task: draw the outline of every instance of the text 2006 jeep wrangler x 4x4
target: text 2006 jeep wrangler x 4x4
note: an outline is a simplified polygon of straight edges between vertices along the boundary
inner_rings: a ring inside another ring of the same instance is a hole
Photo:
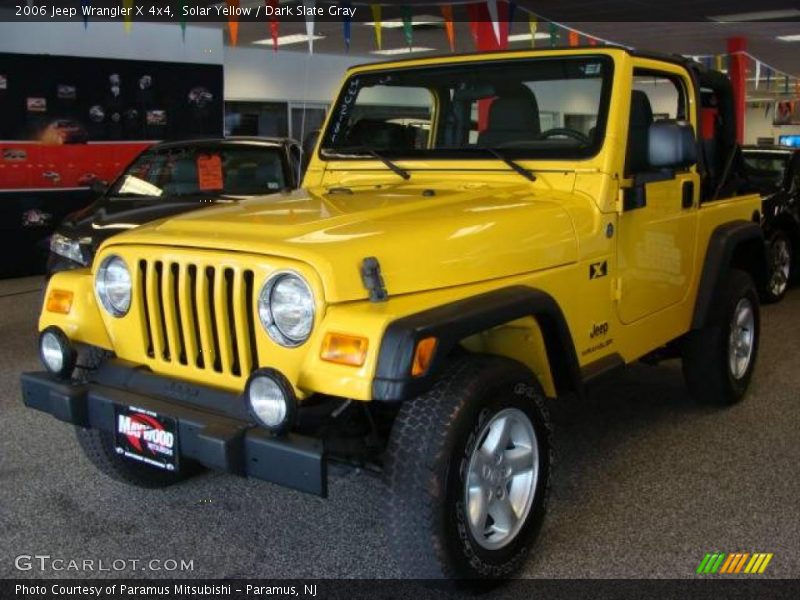
[[[107,475],[144,487],[170,484],[205,466],[325,495],[328,464],[356,464],[385,474],[388,538],[408,576],[503,578],[521,566],[543,519],[551,473],[550,433],[543,400],[584,392],[592,381],[637,359],[682,356],[687,385],[698,399],[729,405],[743,398],[754,368],[759,340],[758,288],[764,284],[765,264],[758,196],[739,193],[731,89],[725,77],[675,58],[643,55],[620,49],[579,48],[435,58],[362,66],[349,71],[321,136],[301,192],[211,207],[139,228],[104,242],[91,268],[58,274],[49,282],[40,323],[40,354],[48,373],[27,373],[22,378],[24,403],[77,426],[77,436],[88,457]],[[699,127],[711,103],[717,116],[713,127]]]

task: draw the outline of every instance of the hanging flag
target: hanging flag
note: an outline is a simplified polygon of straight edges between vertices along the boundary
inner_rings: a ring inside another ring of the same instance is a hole
[[[238,43],[238,28],[239,24],[238,19],[237,10],[240,4],[240,0],[226,0],[227,7],[229,8],[230,13],[228,16],[228,26],[231,45],[236,46]]]
[[[789,79],[788,75],[784,77],[784,93],[789,93]]]
[[[558,29],[556,24],[552,22],[549,24],[550,46],[555,47],[558,42]]]
[[[307,36],[309,53],[313,55],[314,33],[315,28],[314,25],[314,14],[315,0],[303,0],[303,4],[305,8],[306,20],[306,32]]]
[[[469,18],[469,23],[470,31],[475,47],[478,48],[479,44],[478,42],[479,36],[478,32],[480,13],[478,4],[467,4],[467,11]]]
[[[410,48],[413,44],[413,20],[412,11],[410,7],[404,4],[401,9],[404,35],[406,43]]]
[[[507,19],[508,29],[509,35],[512,29],[512,26],[517,7],[517,4],[515,0],[509,0],[508,5],[508,14]]]
[[[755,81],[754,88],[757,89],[759,88],[761,73],[761,65],[760,61],[756,60],[755,63]]]
[[[381,6],[377,4],[373,4],[370,6],[373,19],[376,43],[378,50],[382,49],[382,36],[381,13]]]
[[[588,41],[590,46],[597,46],[598,42],[597,38],[592,37],[588,37]]]
[[[124,18],[124,29],[126,33],[130,33],[132,25],[132,17],[131,13],[133,12],[133,0],[123,0],[123,6],[126,10],[125,9],[126,14]]]
[[[769,91],[771,87],[771,82],[772,70],[768,67],[765,64],[765,69],[766,87],[767,91]]]
[[[346,51],[349,53],[351,42],[351,18],[348,9],[343,12],[343,33]],[[344,8],[349,9],[351,5],[349,1],[339,3],[340,7]]]
[[[182,36],[182,41],[185,42],[186,36],[186,28],[187,24],[183,9],[186,3],[186,0],[178,0],[178,12],[179,20]]]
[[[87,8],[91,6],[91,0],[81,0],[82,13],[84,25],[85,29],[88,28],[88,16],[86,12],[85,13],[85,8]]]
[[[715,58],[715,67],[717,71],[722,71],[723,67],[723,56],[721,55],[716,55]]]
[[[453,18],[453,9],[451,5],[442,5],[441,10],[444,20],[444,24],[447,37],[451,52],[455,52],[455,38]]]
[[[579,45],[579,33],[573,30],[569,30],[568,35],[568,41],[570,47],[575,47]]]
[[[279,7],[279,0],[265,0],[265,5],[271,10],[267,11],[270,15],[269,20],[269,26],[273,49],[273,53],[277,53],[278,49],[279,25],[277,14],[277,10]]]
[[[486,3],[490,18],[495,37],[499,46],[501,43],[501,39],[499,17],[497,4],[497,0],[487,0]]]
[[[538,24],[537,18],[531,14],[529,17],[529,25],[531,48],[535,48],[535,42]]]

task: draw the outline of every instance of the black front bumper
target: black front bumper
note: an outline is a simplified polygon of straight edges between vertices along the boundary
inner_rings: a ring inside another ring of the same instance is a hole
[[[132,406],[175,418],[178,423],[180,455],[213,469],[264,480],[302,491],[323,496],[327,495],[327,470],[322,440],[295,434],[276,436],[242,418],[246,414],[239,396],[181,382],[178,389],[175,381],[138,369],[113,364],[98,373],[106,381],[78,384],[62,381],[45,372],[25,373],[20,379],[25,406],[48,413],[61,420],[81,427],[115,432],[115,405]],[[173,400],[177,391],[186,401]]]

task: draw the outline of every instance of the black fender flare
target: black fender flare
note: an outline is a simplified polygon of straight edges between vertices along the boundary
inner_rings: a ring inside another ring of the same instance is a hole
[[[553,380],[558,395],[573,392],[582,393],[583,387],[578,360],[571,334],[563,314],[555,299],[544,291],[526,286],[510,286],[436,307],[398,319],[390,323],[385,332],[380,346],[375,377],[372,384],[372,399],[380,401],[400,401],[417,396],[432,387],[449,354],[462,339],[518,319],[530,316],[535,318],[542,333]],[[411,366],[417,342],[428,337],[437,337],[438,343],[433,360],[426,374],[416,377],[411,377]]]
[[[692,321],[692,329],[700,329],[705,325],[710,311],[715,292],[719,287],[732,266],[748,270],[758,286],[765,285],[767,266],[763,232],[759,224],[753,221],[735,220],[718,226],[713,232],[709,239],[696,299]],[[742,253],[742,249],[749,250],[747,254]]]

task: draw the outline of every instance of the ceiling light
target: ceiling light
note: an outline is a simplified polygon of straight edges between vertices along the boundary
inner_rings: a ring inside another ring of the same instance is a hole
[[[796,9],[785,9],[783,10],[772,10],[740,13],[709,16],[708,19],[713,21],[726,22],[766,21],[771,20],[777,20],[800,17],[800,10]]]
[[[279,36],[277,39],[277,45],[282,46],[301,43],[306,43],[310,40],[308,34],[291,34],[289,35]],[[268,39],[264,39],[253,42],[253,44],[260,45],[272,45],[274,41],[270,38]],[[315,41],[326,38],[322,35],[314,35],[310,38]]]
[[[776,36],[776,39],[785,42],[800,42],[800,34],[791,34],[793,35],[788,35]]]
[[[443,26],[444,20],[443,18],[430,15],[421,15],[413,18],[412,23],[412,27],[420,27]],[[398,29],[403,28],[404,24],[402,18],[395,18],[380,22],[381,28],[392,29]],[[362,23],[366,26],[374,27],[377,24],[373,21],[369,21]]]
[[[542,32],[538,32],[534,34],[529,33],[525,34],[516,34],[508,36],[508,41],[511,42],[529,41],[533,38],[534,39],[550,39],[550,34]]]
[[[413,53],[417,53],[433,51],[433,48],[423,47],[403,47],[387,49],[376,50],[371,52],[371,54],[382,55],[395,55]]]

